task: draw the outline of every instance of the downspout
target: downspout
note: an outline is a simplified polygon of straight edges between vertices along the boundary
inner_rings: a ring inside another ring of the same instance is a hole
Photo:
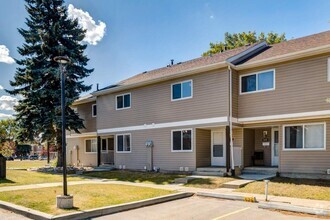
[[[231,168],[231,172],[232,176],[235,176],[234,156],[233,142],[232,119],[232,91],[233,93],[232,84],[232,69],[230,64],[228,64],[229,78],[229,84],[230,82],[229,89],[229,121],[230,139],[230,148]]]

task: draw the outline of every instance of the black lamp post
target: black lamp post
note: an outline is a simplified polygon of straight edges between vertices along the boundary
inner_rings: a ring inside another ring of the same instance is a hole
[[[68,196],[67,191],[67,180],[66,151],[66,130],[65,111],[66,104],[65,99],[65,69],[66,65],[70,63],[70,59],[66,56],[58,56],[54,58],[55,62],[59,63],[61,75],[61,104],[62,124],[62,149],[63,169],[63,196]]]

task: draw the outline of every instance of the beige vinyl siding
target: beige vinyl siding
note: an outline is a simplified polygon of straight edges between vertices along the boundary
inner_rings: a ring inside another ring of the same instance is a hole
[[[97,116],[98,129],[114,128],[140,125],[156,123],[161,123],[200,119],[218,117],[223,117],[228,115],[228,78],[227,69],[222,70],[202,73],[196,75],[190,76],[147,86],[125,91],[121,93],[110,94],[98,97],[98,118]],[[171,84],[189,79],[193,80],[193,97],[190,99],[175,101],[171,101]],[[115,110],[115,96],[128,92],[131,93],[131,109]]]
[[[241,165],[244,165],[244,159],[243,142],[243,128],[233,128],[233,145],[236,149],[236,147],[241,149]],[[236,164],[235,165],[236,167]]]
[[[241,118],[294,113],[326,110],[330,109],[329,105],[325,100],[329,97],[330,85],[327,79],[327,59],[329,55],[324,56],[314,57],[275,65],[243,71],[240,71],[239,74],[246,74],[264,70],[275,69],[276,75],[275,83],[276,87],[274,91],[269,91],[246,94],[242,94],[238,96],[239,105],[238,106],[238,117]]]
[[[193,137],[192,145],[193,143],[193,148],[192,152],[171,152],[171,132],[172,128],[165,128],[163,129],[151,129],[138,131],[124,132],[131,134],[131,153],[115,153],[115,164],[118,168],[119,165],[125,165],[125,169],[134,169],[138,170],[143,169],[147,166],[149,161],[147,157],[148,153],[145,144],[147,140],[152,140],[154,145],[153,150],[153,166],[160,168],[160,170],[172,170],[179,171],[180,167],[188,167],[190,171],[195,170],[196,166],[195,145],[195,129],[193,129]],[[183,129],[182,127],[177,129]]]
[[[232,71],[232,117],[237,118],[238,118],[238,108],[239,102],[238,104],[239,87],[239,77],[237,71],[233,70]]]
[[[207,167],[211,165],[211,130],[197,129],[196,130],[196,167]]]
[[[78,166],[97,166],[97,153],[86,153],[85,150],[85,140],[88,139],[95,138],[97,137],[93,137],[89,138],[71,138],[67,139],[67,162],[72,165]],[[74,149],[74,146],[77,146],[77,149]]]
[[[287,123],[283,122],[281,127],[279,131],[280,137],[280,172],[289,173],[305,173],[326,174],[326,169],[330,169],[330,119],[326,119],[322,120],[308,120],[293,122],[289,122]],[[283,125],[295,124],[308,123],[313,123],[315,122],[319,122],[321,123],[326,122],[326,149],[324,150],[296,151],[287,151],[283,150]]]
[[[89,102],[91,103],[86,103],[75,106],[79,115],[79,117],[83,119],[84,121],[85,129],[81,129],[80,132],[82,133],[91,132],[95,132],[96,130],[96,117],[92,117],[92,105],[97,103],[95,102]]]

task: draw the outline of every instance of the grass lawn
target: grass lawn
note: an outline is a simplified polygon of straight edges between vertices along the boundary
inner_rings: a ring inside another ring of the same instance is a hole
[[[225,183],[236,180],[238,180],[230,177],[216,177],[214,178],[206,178],[194,179],[188,182],[188,183],[184,185],[188,187],[193,187],[210,189],[221,188],[223,185]]]
[[[47,164],[47,160],[25,160],[19,161],[21,160],[16,160],[14,161],[8,161],[6,162],[6,166],[7,170],[9,168],[23,169],[34,168],[42,167],[46,165]]]
[[[0,200],[5,201],[55,215],[74,211],[85,210],[130,202],[151,198],[170,194],[174,192],[166,190],[132,186],[126,186],[114,184],[101,185],[94,184],[90,185],[83,185],[69,186],[68,190],[70,194],[74,195],[74,209],[68,210],[56,209],[56,195],[61,194],[63,188],[59,187],[45,188],[34,190],[28,190],[12,191],[0,194]]]
[[[116,180],[132,182],[141,183],[165,184],[169,184],[174,182],[174,179],[179,178],[185,177],[187,175],[171,174],[158,173],[146,172],[127,171],[119,170],[113,170],[115,171],[99,172],[94,172],[83,174],[86,176],[93,177]]]
[[[301,179],[297,179],[285,178],[277,177],[279,178],[274,178],[270,180],[268,191],[269,189],[269,194],[277,196],[282,196],[300,198],[307,199],[326,200],[330,201],[330,180],[321,180]],[[258,181],[249,184],[241,189],[235,191],[249,193],[264,194],[265,183],[262,181]]]
[[[62,175],[54,174],[50,174],[37,172],[21,170],[7,170],[7,179],[0,179],[0,187],[9,186],[24,185],[31,184],[46,183],[57,182],[61,182],[62,180]],[[77,177],[68,177],[68,181],[73,181],[84,180],[83,178]]]

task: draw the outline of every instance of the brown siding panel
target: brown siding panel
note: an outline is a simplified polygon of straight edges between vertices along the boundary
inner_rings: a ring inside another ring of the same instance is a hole
[[[327,80],[327,60],[328,56],[315,57],[307,59],[299,60],[282,64],[278,64],[261,68],[245,71],[240,71],[240,74],[244,74],[251,73],[263,70],[275,69],[276,73],[276,87],[274,91],[270,91],[239,95],[238,99],[239,105],[238,109],[239,113],[239,118],[250,117],[254,117],[270,115],[287,114],[292,113],[329,110],[330,108],[329,104],[325,101],[328,96],[329,98],[330,84]]]
[[[147,150],[144,143],[148,140],[152,140],[154,144],[153,153],[153,165],[157,167],[161,170],[174,170],[178,171],[182,167],[189,167],[189,171],[195,170],[196,166],[195,147],[193,146],[193,152],[171,152],[171,128],[165,128],[163,129],[153,129],[137,131],[127,132],[124,133],[131,133],[132,142],[131,153],[115,153],[115,164],[118,168],[119,165],[125,165],[126,169],[143,169],[148,163]],[[193,130],[193,145],[194,143],[194,137],[195,133]]]
[[[211,165],[211,130],[197,129],[196,130],[196,166],[199,167],[207,167]]]
[[[123,110],[115,110],[115,96],[123,93],[111,94],[98,97],[98,129],[114,128],[139,125],[180,121],[228,116],[228,78],[227,69],[219,71],[207,72],[192,76],[138,88],[123,92],[124,93],[131,92],[131,108]],[[189,79],[193,79],[193,98],[179,101],[171,101],[171,84]]]
[[[97,103],[95,102],[89,102],[91,103],[87,103],[79,105],[76,106],[80,119],[81,117],[84,121],[84,124],[86,128],[87,129],[81,129],[80,131],[81,133],[90,132],[95,132],[96,130],[96,117],[92,117],[92,105]]]

